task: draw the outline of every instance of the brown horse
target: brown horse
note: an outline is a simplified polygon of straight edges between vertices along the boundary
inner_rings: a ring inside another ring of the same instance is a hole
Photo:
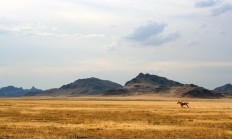
[[[186,102],[181,102],[179,101],[176,103],[181,105],[181,107],[182,109],[185,104],[188,108],[189,107],[188,104],[190,103]]]

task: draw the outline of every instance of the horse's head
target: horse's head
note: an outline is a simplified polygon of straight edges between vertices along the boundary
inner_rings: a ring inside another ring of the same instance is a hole
[[[177,104],[181,103],[179,102],[178,100]]]

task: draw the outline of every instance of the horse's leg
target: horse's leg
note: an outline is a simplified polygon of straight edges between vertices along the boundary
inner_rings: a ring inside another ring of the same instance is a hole
[[[189,108],[188,104],[186,104],[188,108]]]

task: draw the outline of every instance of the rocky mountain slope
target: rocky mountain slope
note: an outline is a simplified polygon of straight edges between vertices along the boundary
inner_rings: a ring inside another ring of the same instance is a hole
[[[98,79],[99,78],[95,78],[91,77],[93,78],[81,79],[77,80],[74,82],[63,86],[57,89],[52,89],[41,92],[42,93],[33,94],[31,95],[44,96],[72,96],[89,95],[98,95],[102,94],[107,91],[111,89],[121,88],[122,86],[119,84],[115,83],[111,81]],[[29,96],[32,94],[28,94]]]
[[[147,74],[140,73],[138,76],[129,81],[125,83],[125,86],[130,86],[131,84],[135,85],[133,84],[147,84],[160,85],[175,86],[180,86],[184,85],[180,83],[175,81],[170,80],[164,77],[162,77],[155,75],[151,75],[147,73]]]
[[[105,93],[108,94],[115,94],[115,95],[120,94],[134,95],[135,94],[160,94],[178,97],[182,97],[201,98],[217,98],[221,97],[221,95],[207,89],[191,84],[183,84],[176,81],[171,80],[164,77],[162,77],[155,75],[146,74],[140,73],[138,76],[127,82],[123,88],[124,89],[116,90],[115,89],[115,93],[113,91]]]
[[[232,95],[232,85],[230,84],[226,84],[226,85],[219,87],[216,88],[212,91],[219,93],[221,93],[225,95]]]
[[[125,84],[124,88],[125,88],[133,92],[142,92],[147,93],[156,92],[154,93],[160,92],[164,92],[170,89],[170,87],[175,87],[182,86],[184,85],[180,83],[175,81],[170,80],[166,78],[155,75],[146,74],[140,73],[138,76],[127,82]]]

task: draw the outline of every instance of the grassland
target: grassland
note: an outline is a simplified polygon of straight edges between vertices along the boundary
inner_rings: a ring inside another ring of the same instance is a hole
[[[6,139],[11,138],[15,139],[24,138],[55,138],[53,139],[62,138],[94,138],[104,139],[113,138],[145,138],[156,139],[171,138],[169,139],[177,138],[196,139],[200,138],[205,139],[232,139],[232,99],[210,100],[204,100],[198,99],[192,100],[188,100],[190,104],[190,108],[180,108],[180,106],[176,104],[176,99],[164,99],[166,98],[155,99],[151,97],[143,98],[139,97],[131,98],[109,98],[96,98],[31,98],[9,99],[0,99],[0,139]]]

